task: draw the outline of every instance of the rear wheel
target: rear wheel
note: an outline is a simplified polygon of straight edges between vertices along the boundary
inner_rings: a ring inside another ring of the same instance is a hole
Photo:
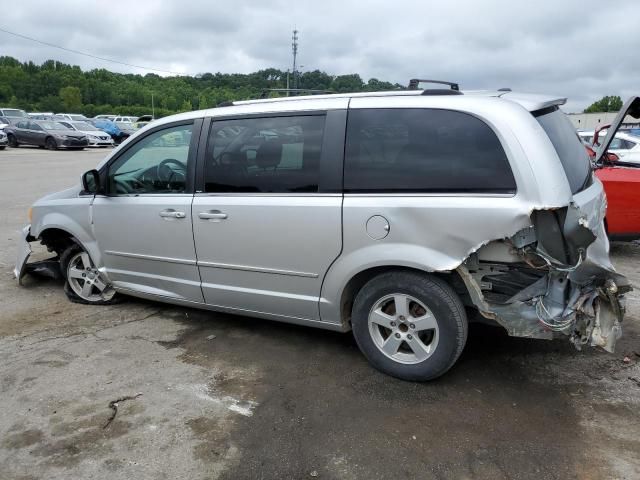
[[[45,142],[45,147],[50,150],[55,150],[58,148],[57,145],[56,141],[52,137],[48,137]]]
[[[86,251],[77,245],[72,245],[61,255],[60,264],[66,279],[65,288],[65,292],[67,296],[72,302],[85,304],[104,305],[115,303],[120,299],[113,288],[100,272],[96,268]]]
[[[439,377],[452,367],[462,352],[467,339],[467,321],[464,307],[456,294],[448,284],[438,278],[414,272],[395,271],[382,274],[369,281],[356,296],[352,312],[352,327],[357,344],[370,363],[380,371],[405,380],[424,381]]]
[[[17,148],[19,145],[19,144],[15,136],[16,135],[10,134],[8,136],[8,142],[9,146],[13,148]]]

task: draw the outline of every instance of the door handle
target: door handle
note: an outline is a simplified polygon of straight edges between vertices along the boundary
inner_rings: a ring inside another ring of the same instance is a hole
[[[186,216],[185,212],[178,211],[171,209],[166,209],[168,210],[164,210],[159,213],[160,217],[167,218],[176,218],[181,219],[186,217]]]
[[[219,211],[217,210],[211,210],[213,211],[204,212],[200,212],[198,215],[199,218],[207,220],[222,220],[227,219],[227,214]]]

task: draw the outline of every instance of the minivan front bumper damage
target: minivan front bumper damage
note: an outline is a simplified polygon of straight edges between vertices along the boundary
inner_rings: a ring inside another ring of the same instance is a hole
[[[33,240],[30,234],[31,225],[27,225],[21,232],[18,247],[16,265],[13,272],[20,285],[22,285],[22,279],[26,271],[27,262],[32,252],[29,242]]]
[[[621,324],[624,314],[624,294],[632,289],[625,277],[616,273],[609,259],[608,250],[609,245],[603,222],[606,204],[603,196],[588,197],[578,194],[568,207],[536,210],[531,213],[532,225],[499,242],[514,259],[513,263],[501,263],[482,260],[482,249],[472,254],[456,269],[465,284],[471,301],[485,318],[492,319],[502,326],[513,336],[549,339],[565,334],[578,349],[585,344],[601,347],[611,353],[621,335]]]

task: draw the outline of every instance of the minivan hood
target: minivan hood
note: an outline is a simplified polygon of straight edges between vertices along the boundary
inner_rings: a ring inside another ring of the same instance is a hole
[[[79,195],[82,189],[81,183],[74,186],[61,191],[56,192],[42,197],[35,202],[33,206],[38,206],[46,203],[53,200],[70,199],[75,198]]]

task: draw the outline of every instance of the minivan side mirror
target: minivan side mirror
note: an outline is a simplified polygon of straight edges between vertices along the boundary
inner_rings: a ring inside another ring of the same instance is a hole
[[[85,172],[82,176],[82,183],[84,192],[91,194],[101,193],[100,176],[98,171],[94,169]]]

